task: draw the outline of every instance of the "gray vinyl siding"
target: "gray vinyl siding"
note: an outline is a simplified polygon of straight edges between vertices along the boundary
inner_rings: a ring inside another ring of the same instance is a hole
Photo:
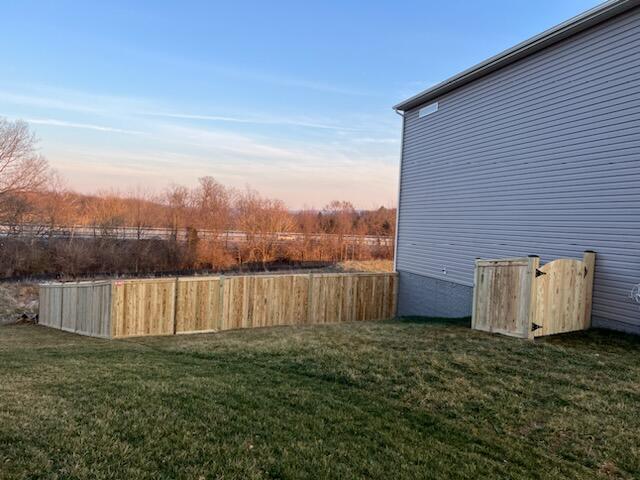
[[[633,285],[640,283],[640,8],[636,8],[438,98],[439,111],[424,118],[418,118],[419,107],[405,112],[401,173],[397,257],[397,271],[472,286],[474,259],[508,257],[539,254],[543,263],[561,257],[581,257],[584,249],[597,251],[593,312],[595,322],[626,330],[640,327],[640,307],[628,297]]]

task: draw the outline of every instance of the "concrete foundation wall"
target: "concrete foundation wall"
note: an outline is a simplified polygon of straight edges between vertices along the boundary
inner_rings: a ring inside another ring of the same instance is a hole
[[[398,298],[398,316],[421,316],[444,317],[452,318],[470,316],[472,309],[473,288],[440,279],[399,271]]]

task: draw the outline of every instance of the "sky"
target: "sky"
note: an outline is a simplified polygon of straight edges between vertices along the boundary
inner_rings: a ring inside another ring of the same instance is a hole
[[[505,49],[600,3],[592,0],[387,1],[154,1],[22,1],[5,2],[0,19],[0,42],[4,46],[0,68],[0,116],[28,121],[38,137],[40,150],[72,188],[84,192],[111,189],[123,191],[140,188],[158,192],[171,183],[194,185],[200,176],[212,176],[222,183],[240,189],[248,185],[266,195],[284,200],[292,208],[321,207],[333,199],[348,200],[361,209],[396,205],[401,123],[391,106]]]

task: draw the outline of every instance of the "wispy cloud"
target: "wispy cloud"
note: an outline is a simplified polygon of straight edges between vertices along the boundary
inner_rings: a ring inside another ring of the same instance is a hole
[[[219,115],[211,115],[169,112],[137,112],[141,115],[147,116],[180,119],[235,123],[265,125],[287,125],[291,126],[311,128],[331,130],[355,131],[360,129],[352,127],[320,123],[303,119],[297,119],[293,118],[289,119],[274,117],[269,118],[263,117],[243,117]]]
[[[4,91],[0,91],[0,102],[17,105],[32,107],[59,110],[72,111],[88,113],[98,113],[101,111],[86,104],[75,104],[65,100],[61,100],[59,96],[45,96],[29,94],[20,94]]]
[[[364,130],[364,126],[343,125],[325,121],[323,119],[295,116],[285,117],[268,114],[246,115],[230,115],[223,113],[204,114],[164,109],[162,104],[151,99],[139,98],[117,97],[72,90],[32,86],[30,93],[18,93],[0,90],[0,103],[14,105],[47,111],[71,112],[134,120],[144,117],[149,118],[160,118],[182,120],[191,120],[239,124],[275,126],[286,126],[342,132],[352,132]]]
[[[174,145],[186,145],[199,148],[200,152],[205,152],[216,158],[234,158],[241,160],[278,162],[297,161],[320,161],[320,157],[316,154],[318,150],[311,145],[304,149],[296,149],[289,146],[280,145],[251,136],[229,131],[200,128],[177,125],[165,125],[158,128],[158,140],[163,139],[167,142]]]
[[[399,140],[395,138],[375,138],[369,137],[357,138],[357,137],[352,140],[357,143],[361,143],[382,144],[395,144],[399,143]]]
[[[72,89],[68,89],[39,85],[30,85],[13,88],[0,88],[0,103],[23,106],[41,109],[105,115],[112,114],[121,114],[150,107],[149,100],[145,99],[107,95]]]
[[[40,118],[28,118],[25,120],[29,123],[34,124],[54,126],[68,128],[86,129],[104,132],[117,133],[131,135],[141,135],[143,132],[132,130],[123,129],[107,126],[83,123],[77,123],[54,119]]]

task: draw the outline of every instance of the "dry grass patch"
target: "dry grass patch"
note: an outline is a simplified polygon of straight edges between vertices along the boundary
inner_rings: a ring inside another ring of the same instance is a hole
[[[352,260],[354,261],[346,261],[337,263],[334,267],[330,267],[330,269],[341,272],[393,272],[393,260],[376,260],[358,261]]]
[[[8,282],[4,283],[0,283],[0,325],[19,321],[23,314],[31,317],[37,313],[38,305],[38,289],[36,285],[28,283],[16,282]]]

